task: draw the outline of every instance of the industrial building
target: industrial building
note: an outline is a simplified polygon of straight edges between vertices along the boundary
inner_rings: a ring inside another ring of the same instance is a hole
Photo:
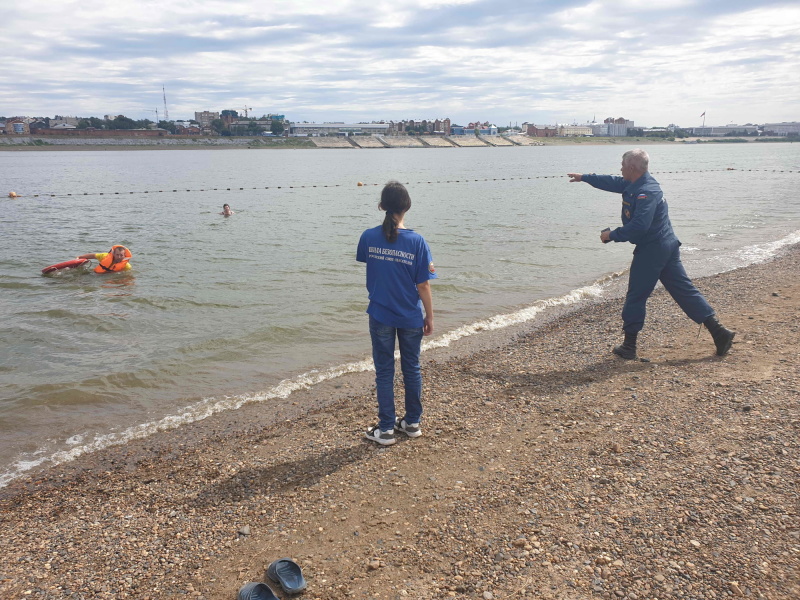
[[[392,127],[392,123],[361,123],[351,124],[340,122],[335,123],[292,123],[289,127],[289,135],[298,137],[305,136],[323,136],[330,135],[335,136],[339,135],[343,136],[356,135],[388,135],[389,131]]]

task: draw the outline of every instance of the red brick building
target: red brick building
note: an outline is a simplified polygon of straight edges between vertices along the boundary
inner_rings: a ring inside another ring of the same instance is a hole
[[[556,137],[558,133],[558,128],[554,124],[553,126],[547,125],[538,126],[534,124],[527,124],[527,135],[534,137]]]
[[[130,129],[108,130],[102,130],[90,128],[84,129],[41,129],[37,131],[37,136],[82,137],[106,137],[110,138],[117,137],[159,137],[168,134],[167,130],[157,129],[153,130],[147,129]]]

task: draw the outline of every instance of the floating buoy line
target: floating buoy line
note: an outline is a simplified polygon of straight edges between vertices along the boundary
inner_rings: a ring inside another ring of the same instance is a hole
[[[279,186],[213,188],[191,189],[169,189],[134,191],[63,193],[58,194],[52,193],[32,194],[28,197],[64,197],[87,196],[122,195],[147,194],[215,192],[228,191],[232,192],[245,191],[295,189],[330,188],[351,187],[343,184],[320,184],[316,185],[301,185]],[[463,183],[502,181],[515,181],[565,178],[566,174],[560,175],[545,175],[522,177],[459,179],[407,182],[403,185],[422,185],[429,184],[433,185]],[[780,173],[800,174],[800,170],[739,169],[727,167],[729,168],[677,171],[662,171],[653,173],[662,174],[723,172],[737,171],[742,172]],[[365,183],[360,181],[355,184],[359,187],[382,186],[386,182],[374,183]],[[22,197],[14,192],[10,192],[8,196],[12,198]]]

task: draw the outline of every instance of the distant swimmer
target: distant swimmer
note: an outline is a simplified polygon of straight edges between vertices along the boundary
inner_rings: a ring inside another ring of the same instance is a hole
[[[94,270],[95,273],[107,273],[131,270],[132,268],[129,262],[132,255],[129,249],[121,245],[115,245],[106,253],[94,253],[86,254],[76,257],[80,259],[95,259],[99,261],[98,265]]]
[[[689,318],[708,329],[716,346],[716,355],[723,356],[730,350],[735,334],[718,321],[714,310],[688,277],[680,258],[680,242],[674,232],[669,218],[667,203],[659,184],[649,172],[649,156],[645,150],[635,149],[623,153],[620,176],[568,173],[571,182],[586,182],[597,189],[622,194],[621,218],[623,225],[614,229],[606,228],[599,233],[601,242],[629,242],[635,245],[629,277],[628,289],[622,313],[624,342],[612,351],[623,359],[632,360],[636,358],[638,332],[644,327],[647,301],[659,280]]]
[[[230,209],[230,207],[227,203],[223,205],[223,210],[220,214],[227,217],[232,215],[236,213]]]

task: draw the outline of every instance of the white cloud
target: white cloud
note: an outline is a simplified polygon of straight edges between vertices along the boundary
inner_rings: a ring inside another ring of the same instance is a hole
[[[8,12],[0,37],[6,57],[0,76],[0,115],[45,115],[72,113],[95,115],[120,112],[141,119],[161,104],[161,84],[166,84],[171,117],[190,117],[195,110],[254,107],[257,113],[284,112],[292,119],[397,119],[412,116],[448,116],[457,121],[479,118],[499,122],[534,120],[541,123],[619,114],[651,126],[692,121],[706,109],[715,122],[757,122],[800,119],[800,76],[796,67],[800,58],[800,7],[776,1],[764,1],[758,9],[706,0],[607,1],[546,0],[530,4],[504,0],[272,0],[121,2],[32,0]]]

